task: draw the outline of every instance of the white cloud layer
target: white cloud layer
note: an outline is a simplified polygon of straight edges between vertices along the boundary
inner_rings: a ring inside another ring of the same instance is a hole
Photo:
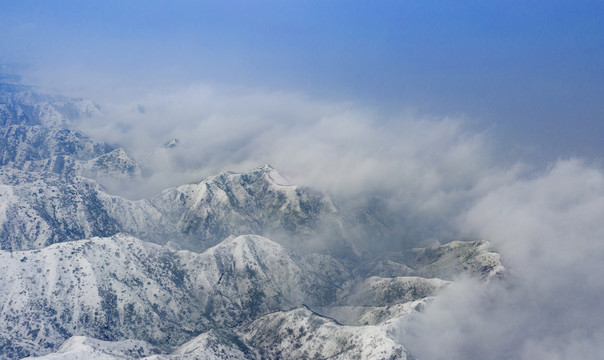
[[[371,110],[348,103],[330,103],[293,93],[267,92],[242,88],[197,85],[182,89],[149,93],[143,96],[122,98],[119,102],[110,102],[104,105],[105,117],[81,124],[84,130],[98,137],[126,146],[137,159],[153,171],[144,184],[135,186],[140,195],[148,195],[163,188],[197,180],[220,171],[244,171],[266,163],[272,165],[296,183],[316,187],[342,199],[356,199],[370,195],[380,195],[389,200],[391,206],[407,214],[410,222],[421,222],[428,228],[447,222],[475,197],[519,171],[503,171],[493,166],[489,148],[489,138],[486,134],[469,131],[459,119],[421,117],[409,113],[387,118]],[[162,149],[161,145],[174,138],[179,139],[179,146],[172,149]]]
[[[604,175],[601,170],[589,166],[578,160],[565,160],[557,163],[543,174],[529,179],[520,179],[492,191],[478,201],[461,217],[460,228],[491,240],[499,249],[510,272],[508,280],[484,285],[468,279],[461,280],[440,296],[433,305],[413,323],[406,327],[406,334],[402,338],[420,359],[600,359],[604,354],[604,286],[602,280],[604,269]]]

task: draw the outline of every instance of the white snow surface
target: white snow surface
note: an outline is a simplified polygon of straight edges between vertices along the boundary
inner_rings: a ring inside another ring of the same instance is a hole
[[[15,349],[22,348],[35,353],[42,351],[44,345],[57,346],[74,334],[109,339],[142,339],[155,344],[175,346],[190,338],[194,334],[213,327],[232,326],[275,310],[286,309],[305,303],[321,305],[330,301],[333,285],[323,276],[317,273],[301,259],[270,240],[258,236],[248,235],[230,239],[201,254],[184,251],[175,252],[163,246],[148,243],[127,235],[120,234],[109,238],[99,238],[55,244],[40,250],[8,252],[0,252],[0,272],[3,276],[0,291],[0,329],[11,329],[0,333],[0,341]]]
[[[139,358],[158,360],[191,360],[196,359],[219,360],[229,359],[244,360],[277,359],[304,359],[308,358],[319,359],[407,359],[407,353],[403,347],[392,339],[389,333],[389,324],[366,326],[344,326],[331,319],[320,316],[305,307],[267,314],[248,324],[237,328],[233,334],[220,334],[213,330],[202,334],[185,343],[169,354],[158,354]],[[39,360],[75,360],[96,358],[103,359],[118,359],[131,358],[132,349],[139,349],[140,354],[154,350],[147,344],[140,342],[107,342],[81,337],[73,337],[61,346],[58,352],[35,358]]]
[[[95,236],[109,236],[119,232],[129,233],[145,240],[161,243],[173,240],[188,248],[201,252],[230,236],[254,233],[266,235],[275,234],[278,241],[301,246],[312,238],[322,218],[335,211],[329,199],[324,195],[293,185],[282,186],[272,183],[266,171],[273,173],[277,171],[260,168],[242,174],[226,173],[206,179],[200,182],[166,190],[157,197],[149,200],[130,200],[106,193],[96,181],[78,175],[96,171],[96,176],[110,175],[115,178],[114,172],[105,173],[101,165],[94,171],[90,166],[100,161],[98,157],[79,163],[67,157],[61,157],[61,164],[76,169],[68,175],[51,171],[59,160],[57,156],[44,160],[44,165],[27,163],[24,170],[7,167],[0,167],[0,184],[3,188],[4,200],[0,212],[0,231],[2,235],[2,248],[15,250],[41,248],[57,242],[85,239]],[[127,155],[122,150],[118,149],[100,157],[112,159],[113,169],[130,166]],[[123,179],[131,175],[127,172],[117,171]]]
[[[244,173],[225,172],[202,180],[198,182],[164,190],[159,196],[150,200],[170,221],[196,250],[202,250],[228,237],[251,233],[267,236],[292,248],[301,248],[318,234],[318,229],[323,221],[337,211],[328,196],[298,185],[289,185],[278,172],[266,165]]]
[[[143,341],[134,340],[112,341],[114,342],[100,340],[84,336],[73,336],[63,343],[56,353],[46,355],[39,357],[27,357],[26,360],[89,360],[93,359],[108,360],[142,358],[159,351],[158,349]]]
[[[230,237],[201,253],[178,251],[124,234],[115,236],[57,243],[46,248],[43,242],[33,243],[37,250],[0,252],[0,271],[4,280],[0,285],[0,342],[6,354],[46,354],[74,335],[116,341],[139,338],[163,349],[159,359],[175,356],[218,358],[224,353],[251,359],[278,356],[276,351],[292,351],[292,358],[315,354],[340,358],[401,358],[406,355],[403,348],[387,337],[391,319],[403,318],[418,310],[448,282],[429,278],[464,270],[489,280],[504,271],[498,257],[486,242],[457,242],[425,249],[414,249],[397,257],[355,270],[356,279],[342,283],[353,276],[351,271],[330,256],[318,254],[299,256],[275,242],[256,235]],[[126,228],[135,233],[154,232],[169,220],[162,205],[185,197],[182,215],[193,209],[227,219],[238,216],[255,221],[255,215],[275,220],[290,208],[297,217],[295,202],[302,205],[310,196],[300,187],[275,184],[269,180],[266,167],[245,174],[226,173],[195,184],[169,190],[172,194],[167,198],[133,201],[104,193],[94,181],[76,176],[65,183],[58,174],[5,169],[0,172],[0,220],[5,224],[25,224],[15,229],[38,239],[51,239],[53,229],[40,212],[40,208],[64,222],[64,229],[80,229],[86,237],[99,225],[92,220],[106,216],[117,224],[112,231]],[[209,329],[234,329],[234,334],[247,348],[221,338],[216,352],[190,348],[187,354],[171,354],[174,348]],[[318,320],[319,338],[295,342],[288,328],[269,328],[279,323],[274,316],[315,324]],[[267,194],[275,202],[273,207],[262,207],[249,217],[246,202],[254,202],[258,192]],[[347,325],[342,325],[313,313],[287,312],[304,304]],[[56,353],[51,356],[83,356],[93,350],[102,356],[122,356],[87,348],[72,352]],[[296,200],[289,199],[286,192],[295,189]],[[253,327],[245,327],[249,322],[262,320]],[[97,205],[104,211],[92,216]],[[366,347],[379,349],[368,353]],[[266,330],[264,334],[258,331],[259,326]]]
[[[341,265],[334,265],[332,269],[315,269],[316,259],[310,262],[267,239],[254,235],[232,237],[200,254],[182,250],[176,251],[123,234],[110,237],[60,243],[39,250],[0,252],[0,272],[5,276],[0,288],[0,329],[11,329],[0,333],[0,341],[11,348],[41,355],[48,344],[54,350],[72,336],[84,336],[103,340],[72,338],[47,359],[79,359],[88,356],[111,359],[122,356],[119,349],[132,348],[123,340],[136,339],[152,344],[153,352],[161,348],[162,355],[149,354],[151,347],[142,347],[141,354],[159,359],[184,358],[241,358],[254,359],[283,357],[291,359],[317,355],[321,358],[405,358],[405,349],[388,336],[391,321],[422,310],[424,302],[448,281],[415,277],[371,278],[342,286],[338,298],[334,292],[337,286],[328,274],[341,272]],[[344,325],[313,312],[310,308],[335,317],[350,315],[354,318]],[[206,332],[212,329],[225,329],[230,333]],[[323,258],[322,267],[329,266],[330,262]],[[203,335],[193,342],[195,333]]]
[[[350,326],[343,326],[333,320],[322,317],[306,308],[300,308],[285,312],[279,312],[267,315],[255,321],[243,328],[242,337],[257,350],[260,358],[271,359],[283,358],[288,359],[302,359],[307,358],[328,359],[407,359],[406,349],[388,336],[388,325]]]

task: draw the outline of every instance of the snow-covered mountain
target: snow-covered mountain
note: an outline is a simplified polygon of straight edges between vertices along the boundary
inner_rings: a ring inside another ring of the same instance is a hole
[[[100,108],[90,101],[38,94],[28,87],[0,83],[0,312],[0,360],[42,355],[42,359],[295,359],[306,358],[329,359],[403,359],[412,357],[392,334],[393,324],[428,308],[433,299],[461,272],[488,281],[499,279],[504,271],[499,256],[486,241],[461,241],[425,248],[383,247],[377,244],[397,242],[398,222],[382,201],[374,199],[357,208],[342,210],[327,194],[292,183],[267,164],[243,173],[227,172],[165,190],[150,199],[131,200],[111,193],[103,183],[146,181],[142,170],[124,149],[101,142],[69,127],[74,120],[101,115]]]
[[[0,286],[0,302],[3,306],[0,315],[0,328],[10,330],[10,337],[5,334],[0,338],[0,352],[11,356],[40,353],[45,349],[54,349],[72,335],[84,335],[105,340],[141,339],[165,349],[181,344],[195,335],[213,328],[232,327],[273,311],[288,309],[305,304],[320,306],[333,301],[338,284],[309,266],[302,257],[298,257],[272,241],[258,236],[248,235],[229,239],[201,254],[184,251],[173,251],[166,247],[142,241],[127,235],[116,235],[112,237],[59,243],[40,250],[0,252],[0,272],[4,275]]]
[[[94,359],[109,360],[113,360],[135,358],[142,358],[152,354],[159,353],[161,350],[143,341],[139,340],[104,341],[84,336],[73,336],[60,347],[56,353],[40,357],[26,357],[29,359],[82,360]]]
[[[69,360],[98,359],[116,360],[127,358],[135,358],[159,360],[192,360],[201,359],[210,360],[229,359],[250,360],[273,359],[404,359],[411,358],[402,345],[393,340],[389,334],[388,325],[360,326],[348,326],[342,325],[331,319],[319,315],[304,307],[268,314],[246,325],[227,332],[211,330],[196,337],[176,349],[169,354],[156,354],[162,351],[146,342],[129,340],[108,342],[81,336],[73,337],[66,341],[55,353],[28,359],[49,360]]]
[[[467,272],[477,277],[485,280],[494,277],[501,276],[505,270],[501,263],[500,255],[493,251],[492,245],[487,241],[454,241],[444,245],[438,245],[422,248],[416,248],[384,254],[377,259],[364,262],[354,270],[355,274],[362,277],[374,276],[391,277],[400,274],[407,276],[417,276],[429,278],[440,278],[450,280],[462,272]]]
[[[51,128],[40,126],[12,125],[0,127],[0,165],[6,165],[17,168],[27,167],[30,163],[48,159],[54,156],[68,156],[76,160],[89,160],[108,153],[114,149],[106,143],[96,141],[78,131],[56,128]]]
[[[363,354],[368,343],[394,344],[386,335],[390,320],[422,309],[422,304],[449,282],[443,280],[412,277],[379,278],[375,277],[343,283],[330,274],[339,272],[342,266],[336,259],[324,260],[320,269],[312,257],[295,255],[278,244],[262,237],[249,235],[230,238],[200,254],[187,251],[178,251],[121,234],[110,237],[60,243],[43,249],[26,251],[0,252],[0,273],[4,274],[0,287],[0,328],[9,331],[0,336],[0,353],[10,357],[43,353],[56,348],[73,335],[116,341],[131,339],[143,340],[166,353],[200,333],[214,329],[238,329],[236,334],[247,346],[258,351],[260,358],[277,355],[275,348],[300,349],[299,355],[303,357],[305,349],[312,354],[327,345],[327,354],[335,354],[347,347],[353,353]],[[336,322],[322,317],[319,313],[339,318],[351,325],[365,325],[369,328],[343,327]],[[298,333],[316,334],[317,330],[330,335],[333,339],[321,335],[313,340],[300,337]],[[341,344],[343,338],[356,335],[359,343]],[[317,309],[318,314],[306,309],[292,312],[282,311],[303,306]],[[401,354],[402,347],[398,345],[388,349],[387,354]],[[312,328],[303,330],[301,322]],[[270,326],[276,323],[281,324],[277,329]],[[328,346],[325,341],[335,343]]]
[[[63,96],[40,93],[31,87],[17,84],[4,83],[0,83],[0,126],[19,125],[41,125],[47,127],[64,127],[69,125],[74,121],[84,118],[88,118],[100,115],[101,111],[100,107],[92,101],[81,99],[68,98]]]
[[[0,167],[0,178],[4,199],[3,205],[0,209],[0,235],[2,248],[14,250],[40,248],[53,243],[83,239],[95,236],[109,236],[119,232],[126,232],[146,240],[163,243],[170,240],[186,248],[202,251],[230,236],[253,233],[268,236],[291,247],[304,249],[314,246],[323,226],[322,216],[329,218],[337,210],[325,195],[294,185],[284,185],[277,180],[279,175],[274,169],[264,166],[245,173],[226,173],[210,177],[200,182],[166,190],[153,199],[135,201],[108,194],[96,181],[72,173],[68,176],[54,171],[37,171],[35,166],[28,164],[23,171],[8,166]],[[119,149],[86,162],[94,162],[119,152]],[[83,169],[81,165],[71,168]],[[51,160],[46,160],[50,168]]]
[[[251,233],[261,234],[279,240],[291,247],[304,247],[304,242],[319,236],[318,230],[322,227],[323,221],[337,210],[327,196],[307,188],[291,184],[268,164],[245,173],[228,172],[207,178],[199,182],[165,190],[151,202],[166,215],[170,222],[175,224],[178,232],[195,248],[204,248],[212,245],[231,235],[237,235]]]
[[[139,341],[122,341],[108,342],[80,336],[71,338],[60,347],[57,353],[34,358],[40,360],[61,360],[100,359],[115,360],[127,358],[135,358],[159,360],[194,360],[199,359],[212,360],[227,359],[250,360],[275,359],[404,359],[411,358],[403,346],[392,339],[389,334],[387,325],[361,326],[348,326],[342,325],[333,320],[316,314],[305,306],[287,311],[280,311],[265,315],[254,321],[231,332],[210,331],[202,334],[179,347],[170,354],[147,355],[159,351],[147,343]]]
[[[100,188],[96,182],[82,177],[72,177],[66,181],[61,175],[51,172],[32,172],[3,167],[0,171],[0,230],[0,242],[2,249],[13,250],[42,248],[54,243],[82,239],[94,236],[109,236],[119,231],[119,225],[110,215],[99,197]]]
[[[285,312],[278,312],[264,316],[244,327],[242,337],[247,344],[256,349],[260,359],[306,359],[407,359],[405,348],[388,336],[388,325],[354,326],[342,326],[335,321],[316,314],[304,307]]]
[[[97,141],[85,135],[79,131],[60,128],[51,128],[39,126],[14,125],[0,127],[0,166],[30,171],[53,172],[66,177],[77,175],[84,176],[95,179],[134,180],[141,176],[142,171],[138,163],[127,155],[123,149],[113,147],[106,143]]]

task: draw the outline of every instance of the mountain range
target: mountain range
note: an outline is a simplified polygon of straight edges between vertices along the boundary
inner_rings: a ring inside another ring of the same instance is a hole
[[[145,170],[124,148],[93,139],[72,125],[93,116],[102,116],[102,108],[90,101],[41,94],[19,84],[0,84],[0,358],[79,359],[113,359],[136,358],[161,359],[410,359],[414,357],[392,334],[392,325],[429,308],[429,303],[462,272],[486,281],[496,281],[505,273],[498,254],[484,241],[458,241],[426,248],[408,248],[385,251],[371,245],[382,236],[394,237],[383,212],[340,207],[327,193],[291,183],[273,167],[265,164],[244,173],[226,172],[162,191],[150,198],[131,200],[109,192],[103,182],[145,182]]]

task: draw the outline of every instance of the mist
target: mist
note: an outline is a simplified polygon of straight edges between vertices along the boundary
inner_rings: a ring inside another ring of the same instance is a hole
[[[350,102],[331,102],[300,93],[272,92],[243,87],[198,84],[185,87],[130,94],[100,104],[103,115],[74,124],[82,131],[92,136],[123,147],[141,163],[146,175],[141,181],[130,185],[108,186],[108,191],[132,198],[148,198],[166,188],[196,181],[223,171],[246,171],[267,163],[279,171],[292,183],[310,187],[328,194],[342,207],[362,207],[377,198],[394,219],[390,223],[401,228],[391,241],[414,243],[457,240],[461,235],[454,226],[455,216],[490,189],[525,171],[525,165],[496,159],[494,139],[486,130],[473,128],[462,118],[422,115],[412,111],[402,111],[394,115],[385,115],[377,109]]]
[[[604,348],[604,306],[601,300],[604,294],[601,278],[604,268],[604,228],[601,220],[604,215],[604,175],[601,169],[577,159],[560,160],[540,174],[527,178],[520,178],[508,184],[490,191],[473,204],[471,208],[458,217],[460,230],[491,241],[500,252],[508,270],[505,280],[483,284],[471,279],[459,279],[448,289],[438,296],[432,305],[410,323],[400,325],[402,332],[398,337],[420,359],[600,359]]]

